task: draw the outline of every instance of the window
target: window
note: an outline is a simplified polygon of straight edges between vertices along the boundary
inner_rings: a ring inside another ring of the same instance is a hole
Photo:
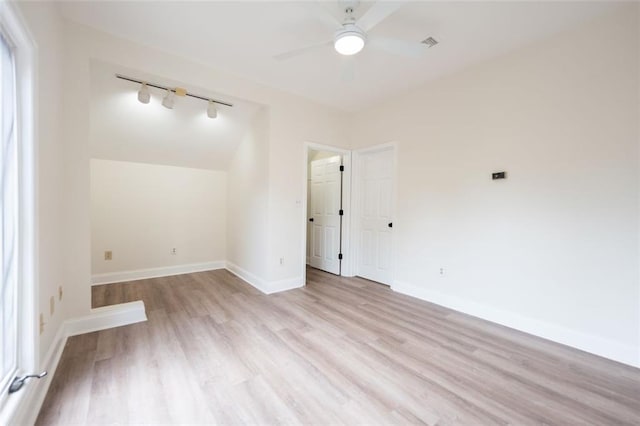
[[[29,393],[24,391],[8,394],[8,387],[15,376],[36,371],[39,367],[37,358],[38,334],[36,319],[36,272],[37,260],[36,255],[35,198],[36,158],[34,132],[35,127],[34,88],[35,46],[26,29],[15,5],[0,0],[0,326],[0,424],[32,423],[25,408]]]
[[[2,278],[0,286],[0,389],[5,390],[9,382],[13,377],[17,367],[18,347],[18,314],[17,309],[18,259],[19,255],[18,251],[18,174],[16,103],[15,64],[12,48],[6,38],[0,33],[0,133],[1,137],[0,152],[0,270]]]

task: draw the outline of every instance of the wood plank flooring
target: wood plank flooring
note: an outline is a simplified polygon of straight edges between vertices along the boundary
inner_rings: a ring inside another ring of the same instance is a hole
[[[70,338],[36,423],[40,425],[101,424],[109,423],[182,424],[473,424],[595,424],[599,425],[640,424],[640,370],[610,361],[392,292],[386,287],[359,278],[341,278],[309,268],[306,288],[265,296],[225,270],[221,270],[93,287],[93,307],[135,300],[144,300],[149,321]]]

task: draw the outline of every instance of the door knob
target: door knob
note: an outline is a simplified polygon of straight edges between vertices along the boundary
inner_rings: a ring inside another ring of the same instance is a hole
[[[388,227],[391,228],[393,227],[393,223],[391,221],[389,224],[388,222]]]
[[[309,218],[309,222],[314,222],[314,218]]]

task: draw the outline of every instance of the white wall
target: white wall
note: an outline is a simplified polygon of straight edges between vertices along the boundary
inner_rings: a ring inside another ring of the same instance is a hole
[[[68,315],[68,300],[74,298],[66,296],[59,302],[57,296],[58,286],[63,285],[66,295],[76,292],[76,283],[70,279],[66,268],[65,231],[67,224],[64,209],[68,195],[66,191],[66,177],[64,164],[66,149],[60,126],[62,105],[61,75],[62,63],[60,53],[63,49],[61,30],[62,23],[52,4],[19,3],[19,9],[37,45],[36,95],[37,115],[36,139],[38,164],[37,196],[38,256],[38,285],[39,311],[44,314],[45,326],[39,342],[39,355],[41,360],[47,352],[61,323]],[[50,296],[55,296],[56,306],[54,314],[50,316],[49,307]]]
[[[269,229],[268,276],[270,280],[275,282],[298,281],[302,284],[305,261],[302,245],[304,233],[301,221],[305,220],[306,214],[303,210],[303,194],[306,183],[304,159],[306,155],[305,141],[343,148],[349,148],[348,131],[349,115],[311,104],[302,104],[288,103],[271,110],[269,164]],[[284,258],[284,264],[280,264],[280,258]]]
[[[328,158],[334,156],[339,155],[339,153],[329,151],[315,150],[309,150],[308,155],[308,163],[309,165],[312,161],[317,160]],[[310,170],[308,170],[309,174],[308,175],[310,178]]]
[[[252,275],[254,280],[264,280],[266,276],[266,252],[268,248],[268,155],[269,145],[268,132],[269,110],[264,108],[256,114],[249,129],[234,155],[228,169],[228,195],[227,260],[235,267]]]
[[[91,247],[93,275],[221,261],[226,260],[226,172],[159,165],[92,159],[91,164]],[[105,250],[112,251],[113,258],[109,261],[104,259]],[[171,248],[176,248],[176,255],[171,254]]]
[[[639,75],[638,6],[634,5],[592,23],[432,83],[356,115],[352,135],[356,148],[391,141],[398,142],[398,217],[394,222],[396,249],[396,289],[549,338],[640,366],[640,290],[638,272],[639,165],[638,160]],[[492,171],[507,171],[507,180],[491,181]]]

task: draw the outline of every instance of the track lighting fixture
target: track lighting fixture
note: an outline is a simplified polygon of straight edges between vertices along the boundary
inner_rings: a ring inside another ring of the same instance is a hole
[[[150,96],[149,87],[165,90],[166,93],[162,101],[163,106],[169,109],[173,109],[176,96],[186,96],[203,100],[208,102],[208,104],[206,112],[208,117],[213,119],[216,118],[218,113],[216,104],[223,105],[229,107],[233,107],[233,104],[228,103],[197,95],[192,93],[188,93],[186,89],[179,87],[174,88],[150,83],[128,77],[116,73],[116,78],[140,84],[141,86],[138,92],[138,101],[147,105],[150,101]]]
[[[169,109],[173,109],[175,101],[175,95],[173,91],[167,88],[167,92],[163,99],[162,104],[165,107]]]
[[[215,104],[212,100],[209,100],[208,106],[207,109],[207,115],[208,117],[213,119],[217,117],[217,108]]]
[[[150,101],[150,93],[148,87],[146,83],[142,83],[142,85],[139,91],[138,92],[138,101],[144,104],[148,104]]]

